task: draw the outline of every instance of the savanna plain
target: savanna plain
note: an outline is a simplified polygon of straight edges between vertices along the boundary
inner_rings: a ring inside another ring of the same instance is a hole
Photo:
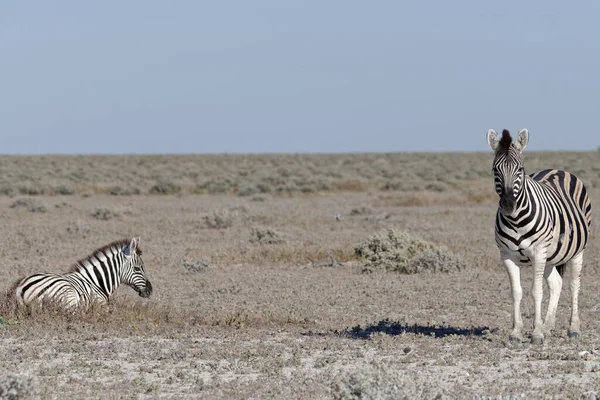
[[[18,278],[37,272],[66,272],[73,263],[114,240],[140,235],[143,258],[155,292],[146,300],[124,285],[107,307],[74,314],[45,310],[16,310],[5,295],[0,303],[0,398],[92,398],[323,399],[596,398],[600,392],[600,249],[597,233],[600,214],[594,210],[592,234],[585,257],[580,298],[582,337],[567,338],[571,299],[567,271],[554,331],[541,346],[507,341],[511,326],[509,282],[494,241],[494,218],[497,206],[491,170],[492,153],[416,154],[108,156],[0,156],[0,290],[3,294]],[[549,167],[567,169],[582,178],[589,190],[594,208],[600,202],[600,153],[526,153],[524,157],[527,173]],[[528,336],[532,326],[531,270],[522,270],[524,292],[523,311]]]

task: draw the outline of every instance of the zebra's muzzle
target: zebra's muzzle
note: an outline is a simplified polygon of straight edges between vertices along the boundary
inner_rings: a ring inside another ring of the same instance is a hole
[[[151,296],[153,290],[151,282],[147,280],[145,288],[138,291],[139,296],[145,298],[147,298]]]
[[[516,201],[514,197],[511,195],[503,195],[500,199],[500,206],[503,212],[508,213],[512,213],[514,210],[516,205]]]

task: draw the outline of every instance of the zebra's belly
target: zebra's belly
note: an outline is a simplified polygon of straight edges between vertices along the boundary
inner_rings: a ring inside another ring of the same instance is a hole
[[[563,264],[569,261],[583,250],[583,246],[576,246],[563,236],[557,234],[544,238],[538,238],[537,241],[525,239],[517,243],[507,241],[497,236],[497,243],[499,248],[502,253],[508,254],[522,266],[531,266],[533,263],[534,254],[545,248],[546,254],[545,266],[555,266]],[[552,238],[557,237],[557,239]]]

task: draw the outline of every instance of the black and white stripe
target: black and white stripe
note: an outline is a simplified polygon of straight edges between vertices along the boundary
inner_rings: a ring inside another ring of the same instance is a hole
[[[494,130],[488,131],[487,138],[489,145],[495,152],[493,167],[495,187],[500,199],[495,223],[496,241],[501,253],[501,258],[509,274],[513,300],[513,328],[511,339],[520,341],[523,326],[520,311],[522,292],[520,281],[520,266],[533,266],[534,278],[532,293],[535,309],[532,343],[542,343],[545,333],[553,328],[558,301],[562,287],[562,277],[566,265],[572,269],[572,310],[569,336],[580,336],[580,327],[578,309],[578,296],[583,253],[588,241],[591,222],[591,203],[584,185],[576,176],[561,170],[549,169],[530,175],[525,174],[521,154],[529,140],[528,131],[524,128],[518,134],[514,143],[508,131],[504,130],[500,139]],[[541,317],[541,307],[543,292],[542,284],[543,276],[547,283],[551,295],[544,323]]]
[[[133,238],[112,243],[96,250],[92,254],[76,263],[68,273],[60,274],[40,273],[23,278],[14,286],[12,291],[17,302],[20,306],[36,302],[51,302],[68,310],[86,309],[93,303],[105,304],[121,283],[128,285],[138,292],[141,297],[149,297],[152,292],[152,286],[146,275],[139,245],[139,238]]]

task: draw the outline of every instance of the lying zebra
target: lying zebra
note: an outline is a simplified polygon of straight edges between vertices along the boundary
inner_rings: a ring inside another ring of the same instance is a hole
[[[50,302],[69,311],[86,310],[93,304],[106,304],[110,297],[121,283],[126,284],[136,290],[140,296],[146,298],[152,294],[152,285],[145,275],[144,264],[141,256],[142,252],[139,246],[139,238],[132,238],[114,242],[96,250],[90,255],[74,264],[70,272],[63,274],[40,273],[23,278],[14,285],[11,291],[19,306],[27,305],[35,302],[40,303],[46,303]]]

